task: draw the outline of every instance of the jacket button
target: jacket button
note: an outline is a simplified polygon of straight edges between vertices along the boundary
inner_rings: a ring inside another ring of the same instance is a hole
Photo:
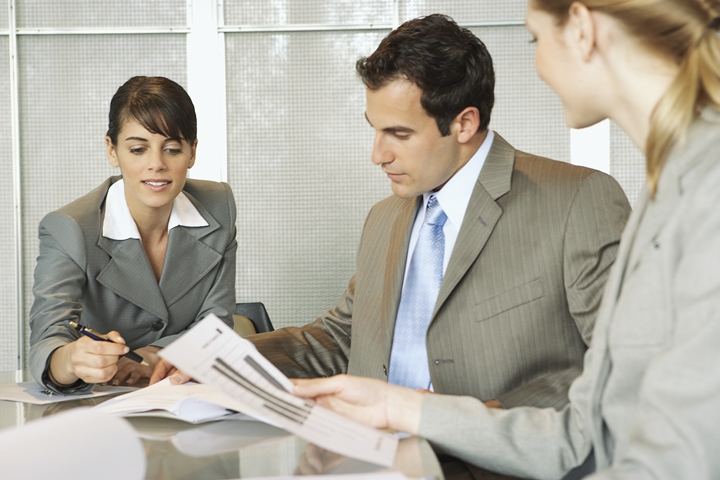
[[[156,321],[151,325],[151,329],[156,332],[162,330],[164,326],[164,323],[161,321]]]

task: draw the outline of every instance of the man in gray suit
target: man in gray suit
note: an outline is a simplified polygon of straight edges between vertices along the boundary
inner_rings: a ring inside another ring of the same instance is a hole
[[[617,182],[603,173],[519,152],[488,128],[493,101],[494,76],[491,58],[480,40],[445,16],[434,15],[405,23],[384,39],[372,56],[358,60],[357,70],[367,88],[367,120],[376,132],[372,159],[389,177],[394,195],[376,204],[367,217],[357,255],[357,270],[340,301],[312,324],[249,337],[263,354],[290,377],[314,377],[346,373],[377,378],[416,388],[429,388],[441,393],[475,396],[493,406],[509,407],[523,405],[560,407],[566,403],[570,382],[579,374],[610,267],[615,260],[618,242],[631,208]],[[444,210],[442,266],[433,291],[415,287],[430,275],[410,264],[423,245],[422,226],[429,198]]]

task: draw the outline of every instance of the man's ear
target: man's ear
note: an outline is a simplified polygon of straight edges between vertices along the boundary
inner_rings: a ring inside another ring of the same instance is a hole
[[[456,129],[456,137],[458,142],[462,144],[468,143],[478,130],[480,126],[480,117],[479,110],[475,107],[467,107],[459,113],[456,117],[451,128]]]
[[[571,40],[584,61],[589,61],[596,44],[596,38],[597,32],[595,23],[595,19],[591,11],[583,4],[579,2],[575,2],[570,5],[568,20],[565,27],[569,34],[569,40]]]
[[[111,166],[115,167],[119,167],[119,162],[117,156],[116,147],[114,146],[110,137],[106,136],[105,138],[106,142],[106,152],[108,161]]]
[[[195,162],[197,149],[198,141],[196,138],[191,148],[191,157],[188,165],[188,169],[192,168]]]

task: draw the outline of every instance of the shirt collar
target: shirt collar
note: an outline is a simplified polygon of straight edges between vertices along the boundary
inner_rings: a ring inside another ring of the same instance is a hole
[[[137,226],[130,212],[125,196],[124,181],[120,180],[111,185],[106,196],[105,205],[105,215],[103,223],[103,236],[114,240],[141,239]],[[180,192],[178,196],[174,199],[172,211],[168,223],[168,231],[177,226],[194,227],[208,226],[207,222],[184,193]]]
[[[481,146],[464,166],[450,178],[446,184],[437,192],[428,192],[423,195],[423,207],[420,213],[423,217],[430,195],[434,195],[451,223],[459,230],[461,225],[476,183],[494,139],[494,134],[493,130],[489,130]]]

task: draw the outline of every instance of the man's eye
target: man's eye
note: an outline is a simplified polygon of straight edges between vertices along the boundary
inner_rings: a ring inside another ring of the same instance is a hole
[[[403,133],[397,133],[397,132],[393,134],[394,137],[400,140],[407,140],[410,136],[409,134]]]

